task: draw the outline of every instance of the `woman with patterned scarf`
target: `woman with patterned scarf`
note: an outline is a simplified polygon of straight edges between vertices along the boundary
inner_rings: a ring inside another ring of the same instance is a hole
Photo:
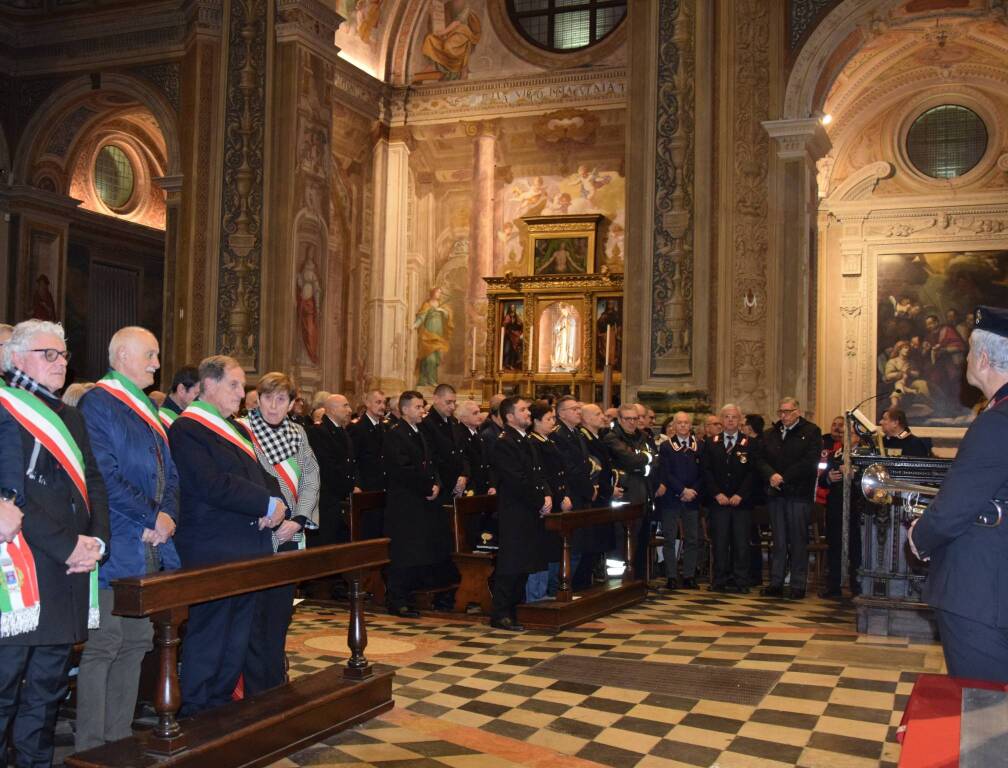
[[[302,426],[287,417],[297,391],[293,379],[282,372],[270,372],[261,377],[256,387],[259,393],[259,405],[248,413],[247,424],[252,434],[256,454],[264,471],[277,478],[288,509],[288,518],[272,531],[274,551],[281,552],[305,548],[305,529],[312,530],[318,528],[319,467]],[[280,677],[274,684],[283,684],[286,633],[293,613],[294,584],[260,592],[256,610],[265,612],[263,625],[270,629],[265,635],[250,638],[249,654],[260,657],[262,664]]]

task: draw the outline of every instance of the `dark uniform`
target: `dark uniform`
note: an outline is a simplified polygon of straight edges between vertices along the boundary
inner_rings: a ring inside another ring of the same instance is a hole
[[[548,485],[551,489],[554,505],[552,511],[558,513],[563,511],[561,505],[564,498],[570,498],[563,458],[556,446],[549,438],[534,431],[530,431],[528,436],[537,455]],[[559,570],[558,565],[562,555],[562,537],[557,533],[544,531],[541,540],[542,551],[554,579]],[[532,584],[530,583],[526,593],[532,592]],[[556,584],[549,591],[554,594]]]
[[[747,591],[750,584],[749,567],[749,540],[753,491],[758,481],[753,443],[751,439],[739,432],[731,436],[720,434],[708,439],[705,445],[703,467],[714,539],[714,574],[711,580],[711,590],[725,591],[733,579],[736,590]],[[738,495],[742,499],[738,506],[722,505],[716,499],[719,493],[727,497]]]
[[[354,454],[356,458],[359,486],[364,491],[386,491],[386,481],[385,470],[382,460],[382,447],[384,433],[389,425],[384,420],[375,424],[366,412],[360,418],[348,425],[347,431],[353,444]]]
[[[349,542],[349,528],[343,504],[349,499],[354,487],[358,485],[358,467],[355,457],[355,449],[347,430],[334,423],[328,416],[324,416],[320,424],[309,427],[306,431],[309,443],[318,463],[320,471],[319,528],[309,534],[309,542],[317,546]]]
[[[769,586],[770,594],[782,589],[789,555],[791,575],[790,584],[791,596],[795,598],[803,597],[806,589],[808,562],[808,531],[818,475],[818,466],[822,444],[822,435],[818,426],[801,417],[786,433],[780,420],[764,432],[760,464],[764,482],[778,472],[784,479],[779,489],[765,486],[773,540],[772,560]]]
[[[888,456],[901,457],[929,457],[931,453],[928,442],[907,430],[897,436],[883,436],[883,446]]]
[[[508,620],[515,621],[515,608],[521,601],[528,574],[543,570],[548,566],[539,546],[530,546],[530,542],[541,541],[544,527],[540,513],[546,499],[552,492],[529,438],[510,427],[506,427],[495,443],[491,455],[491,464],[498,480],[498,514],[500,537],[494,581],[492,618],[496,621]],[[559,504],[559,499],[553,498],[554,504]]]
[[[656,511],[660,516],[666,543],[665,548],[668,582],[669,587],[675,587],[677,582],[674,555],[674,542],[681,521],[683,531],[682,571],[684,581],[691,587],[695,582],[699,549],[699,518],[700,496],[703,490],[701,442],[692,433],[683,441],[676,434],[660,445],[657,478],[666,488],[665,494],[656,498]],[[697,496],[688,502],[682,500],[681,495],[687,487],[697,492]]]
[[[390,564],[387,570],[387,603],[391,612],[396,613],[409,608],[412,590],[436,585],[432,567],[450,557],[450,541],[447,537],[447,513],[437,501],[427,501],[438,481],[438,477],[432,454],[422,433],[404,420],[400,420],[386,432],[383,445],[383,460],[387,468],[388,485],[383,533],[390,538]]]
[[[614,491],[614,475],[610,454],[602,439],[603,431],[597,436],[583,425],[579,430],[584,440],[589,453],[589,480],[596,492],[592,505],[598,507],[610,505]],[[597,574],[599,580],[605,580],[605,554],[615,546],[617,524],[609,523],[591,527],[591,540],[582,556],[578,571]],[[575,574],[577,579],[582,574]]]
[[[820,593],[820,597],[838,597],[842,594],[843,496],[843,480],[833,481],[829,480],[829,471],[841,469],[843,461],[843,441],[835,439],[831,434],[824,434],[820,460],[828,466],[819,474],[818,487],[826,489],[826,529],[828,573],[825,587]],[[857,570],[860,566],[862,553],[860,511],[861,492],[851,493],[851,506],[849,512],[848,543],[848,580],[852,593],[858,594]]]
[[[632,535],[636,543],[633,566],[635,574],[643,575],[649,532],[650,507],[652,498],[649,474],[651,461],[644,449],[649,446],[640,430],[628,435],[618,420],[601,439],[608,450],[613,468],[620,473],[620,486],[624,489],[623,501],[642,504],[644,508],[643,519],[634,521]]]
[[[489,458],[490,452],[480,435],[479,431],[474,432],[461,423],[457,423],[456,428],[462,447],[464,458],[469,471],[467,489],[475,495],[486,495],[490,489],[496,486]]]
[[[568,494],[575,510],[591,508],[594,504],[595,489],[591,477],[591,459],[587,441],[579,430],[572,429],[559,420],[557,426],[551,434],[549,439],[556,447],[562,459]],[[594,561],[592,557],[582,558],[585,553],[598,552],[606,546],[608,537],[599,546],[597,526],[577,529],[571,539],[572,555],[573,585],[576,590],[590,584]],[[611,529],[611,524],[604,529]]]
[[[949,674],[953,676],[1008,683],[1008,521],[992,527],[996,515],[992,500],[1008,500],[1008,452],[1004,448],[1004,438],[1008,431],[1008,383],[996,392],[989,407],[975,418],[961,442],[955,460],[944,479],[940,491],[911,531],[911,539],[922,557],[931,559],[923,593],[925,600],[934,608]],[[982,307],[977,310],[977,327],[987,331],[984,313],[991,311]],[[990,331],[1008,337],[1008,317],[1000,322],[1005,326]]]

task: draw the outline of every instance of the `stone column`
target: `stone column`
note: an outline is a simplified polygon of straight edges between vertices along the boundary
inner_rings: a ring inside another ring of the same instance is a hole
[[[367,386],[380,388],[390,393],[399,392],[406,388],[411,361],[407,360],[407,333],[412,333],[413,313],[420,307],[407,307],[407,223],[409,163],[412,139],[408,128],[394,128],[378,138],[373,151],[373,176],[374,206],[372,247],[373,259],[367,309],[368,332],[364,347],[371,360],[372,367]]]
[[[499,120],[490,120],[466,125],[467,134],[474,137],[473,198],[470,233],[470,249],[469,282],[467,296],[467,324],[465,337],[467,346],[472,341],[472,328],[476,328],[477,369],[486,370],[485,362],[479,352],[484,351],[486,328],[486,284],[483,278],[492,274],[493,268],[495,158],[499,126]]]
[[[179,216],[183,178],[179,175],[153,179],[166,193],[166,207],[163,288],[162,337],[160,341],[162,374],[161,387],[167,387],[175,370],[185,363],[176,358],[174,338],[176,330],[175,323],[177,319],[175,279],[176,273]]]
[[[222,18],[221,4],[212,0],[199,0],[190,7],[189,32],[180,71],[180,114],[186,117],[179,125],[180,167],[183,178],[176,223],[173,305],[165,307],[173,321],[165,326],[175,330],[170,338],[166,335],[163,356],[174,361],[176,367],[186,363],[196,363],[215,350],[214,332],[218,251],[216,226],[220,208],[221,134],[220,127],[223,109],[223,95],[220,89],[220,73]]]
[[[815,274],[817,269],[816,230],[818,199],[816,163],[832,148],[829,139],[818,118],[766,121],[762,125],[775,142],[777,161],[770,185],[770,214],[772,222],[769,251],[776,254],[779,291],[775,309],[779,334],[778,348],[780,376],[774,400],[782,396],[796,396],[806,411],[814,410],[814,375],[816,363],[814,301],[817,289]]]

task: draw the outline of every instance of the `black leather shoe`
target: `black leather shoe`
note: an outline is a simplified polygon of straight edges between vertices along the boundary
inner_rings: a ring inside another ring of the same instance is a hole
[[[761,589],[760,591],[760,595],[766,597],[783,597],[783,591],[782,587],[770,585]]]
[[[818,592],[818,596],[823,599],[837,599],[842,598],[842,591],[839,589],[828,588],[824,588]]]
[[[792,588],[789,593],[789,598],[793,600],[797,600],[804,599],[806,595],[806,589],[796,589]]]
[[[677,579],[668,579],[666,583],[666,590],[677,590],[679,586]]]
[[[682,587],[688,589],[699,589],[699,586],[694,578],[688,578],[683,580]]]
[[[508,618],[501,619],[491,619],[490,626],[497,629],[519,632],[526,630],[524,626]]]
[[[390,610],[390,613],[394,616],[401,618],[419,618],[420,614],[418,610],[413,609],[408,606],[402,606],[395,610]]]

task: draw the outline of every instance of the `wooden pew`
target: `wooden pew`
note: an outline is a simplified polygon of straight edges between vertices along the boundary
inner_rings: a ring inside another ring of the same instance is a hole
[[[368,540],[368,536],[381,531],[381,526],[377,524],[385,507],[386,495],[384,491],[371,491],[351,494],[348,506],[349,510],[348,518],[351,542]],[[380,570],[374,570],[365,574],[362,581],[363,590],[372,596],[372,605],[377,606],[385,606],[385,584]]]
[[[65,764],[74,768],[145,768],[149,766],[239,768],[266,765],[391,708],[392,670],[375,670],[363,654],[367,641],[361,584],[362,573],[388,564],[389,539],[377,539],[364,542],[320,547],[111,582],[115,594],[114,613],[122,616],[151,618],[155,628],[155,645],[161,662],[155,706],[159,721],[153,730],[68,757]],[[349,660],[344,668],[334,666],[262,693],[180,721],[176,716],[181,703],[177,665],[180,626],[187,618],[189,605],[336,574],[350,574]]]
[[[458,612],[465,612],[468,605],[476,602],[485,615],[490,615],[492,608],[492,602],[488,581],[492,574],[495,566],[495,554],[488,552],[475,551],[475,542],[470,540],[467,523],[475,518],[496,513],[497,505],[497,496],[462,496],[455,499],[452,514],[454,545],[452,558],[460,574],[460,583],[456,593],[454,610]]]
[[[517,612],[518,622],[528,627],[557,631],[569,628],[643,600],[646,594],[646,582],[633,571],[634,542],[632,522],[643,517],[643,507],[640,503],[614,507],[602,507],[554,513],[544,517],[546,529],[560,534],[563,544],[559,590],[555,600],[519,605]],[[575,595],[572,588],[571,555],[571,537],[576,529],[605,523],[622,522],[626,529],[624,547],[627,569],[621,581],[610,580],[607,584],[594,586]]]

